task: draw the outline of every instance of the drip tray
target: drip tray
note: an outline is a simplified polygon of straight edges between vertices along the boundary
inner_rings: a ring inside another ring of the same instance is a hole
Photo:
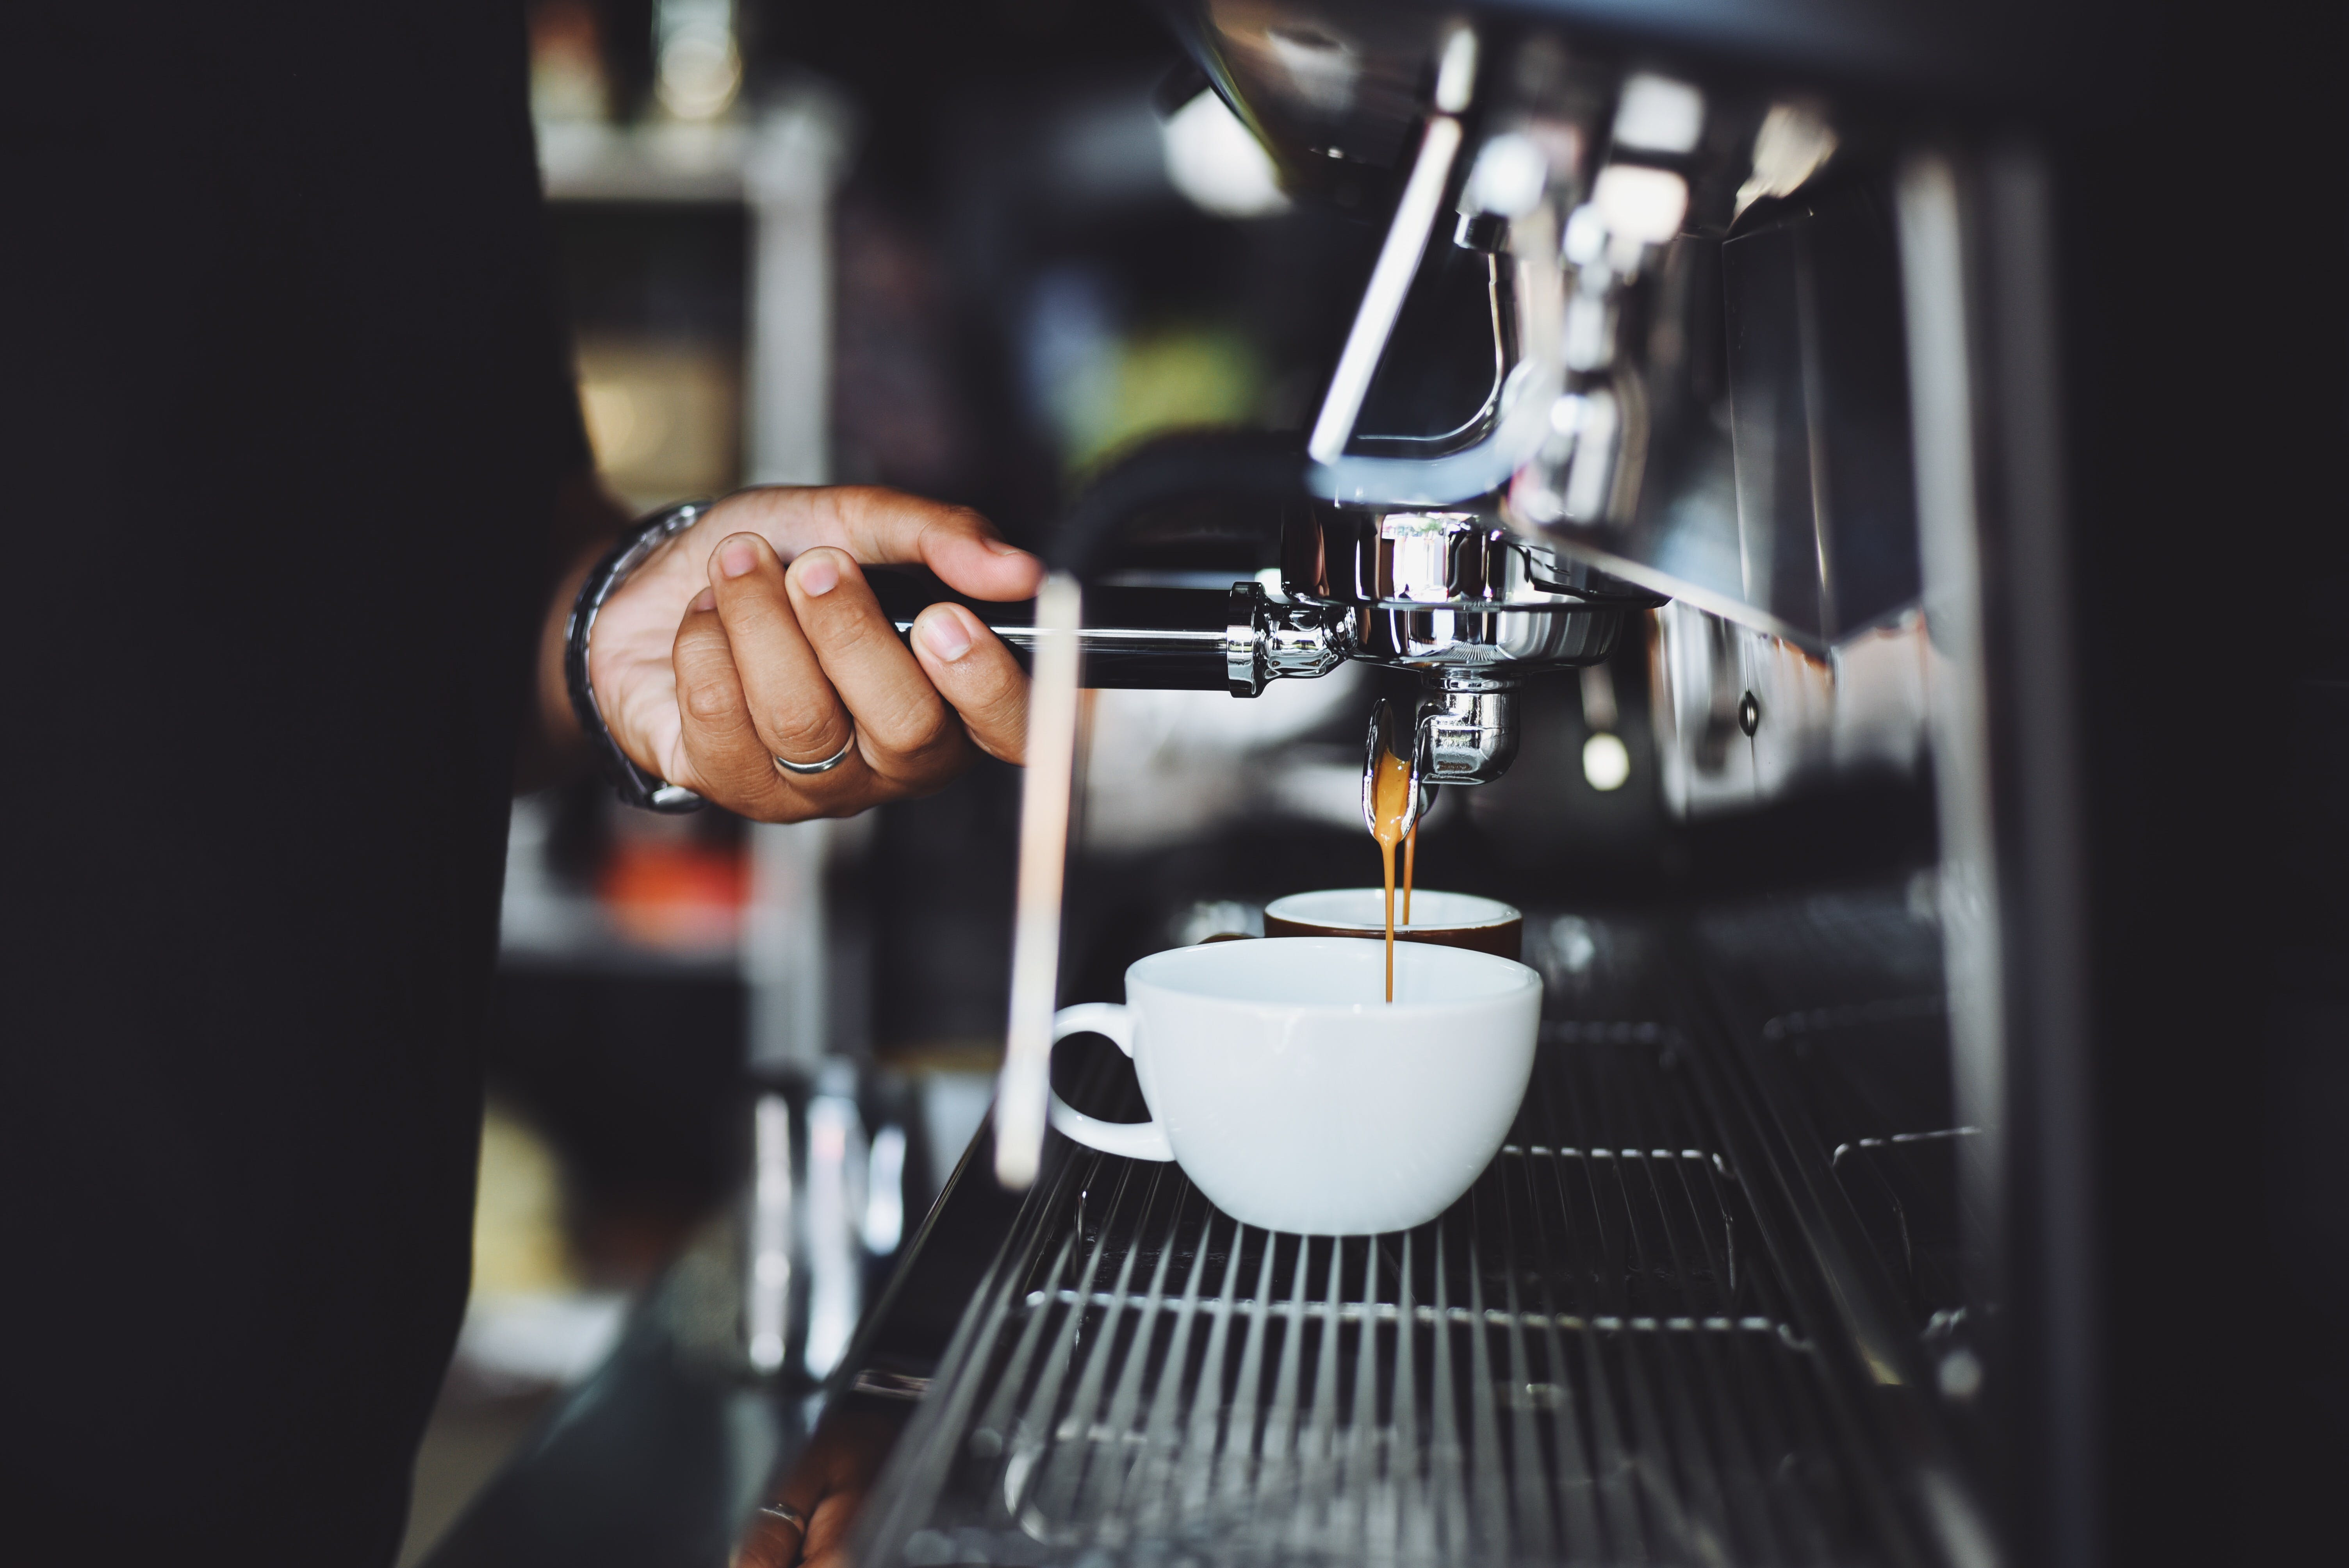
[[[1683,1047],[1663,1026],[1552,1024],[1510,1143],[1459,1205],[1417,1231],[1340,1241],[1265,1233],[1216,1212],[1175,1168],[1094,1154],[1060,1142],[864,1517],[863,1563],[1865,1563],[1915,1557],[1840,1359],[1821,1355],[1799,1303],[1818,1298],[1768,1244],[1747,1183],[1714,1133]]]

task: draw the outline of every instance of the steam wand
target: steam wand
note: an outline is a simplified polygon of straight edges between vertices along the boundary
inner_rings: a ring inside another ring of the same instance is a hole
[[[1049,1099],[1049,1069],[1056,1007],[1063,892],[1076,781],[1080,717],[1081,595],[1075,577],[1057,571],[1049,577],[1036,601],[1031,681],[1021,810],[1010,998],[1005,1056],[995,1104],[995,1167],[999,1184],[1017,1191],[1033,1184],[1040,1162]]]

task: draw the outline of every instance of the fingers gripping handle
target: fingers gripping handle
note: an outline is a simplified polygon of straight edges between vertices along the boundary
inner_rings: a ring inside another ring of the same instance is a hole
[[[1050,1124],[1070,1139],[1099,1150],[1133,1159],[1169,1161],[1174,1158],[1164,1130],[1155,1120],[1138,1123],[1110,1122],[1088,1116],[1070,1106],[1054,1091],[1050,1101]],[[1133,1055],[1133,1016],[1127,1006],[1092,1002],[1062,1008],[1054,1016],[1053,1043],[1078,1033],[1099,1033],[1112,1040],[1130,1058]]]

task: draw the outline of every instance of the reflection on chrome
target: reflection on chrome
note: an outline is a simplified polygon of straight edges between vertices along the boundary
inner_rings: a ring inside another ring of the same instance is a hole
[[[867,1173],[864,1130],[854,1096],[855,1074],[846,1062],[831,1062],[807,1109],[806,1255],[809,1274],[804,1370],[816,1379],[830,1374],[844,1353],[863,1306],[863,1255],[860,1244],[866,1209],[864,1188]]]
[[[766,1375],[780,1371],[784,1362],[792,1276],[791,1241],[794,1213],[791,1108],[781,1093],[761,1095],[753,1110],[753,1180],[745,1315],[748,1359],[754,1369]]]
[[[882,1127],[874,1134],[867,1166],[866,1196],[862,1226],[862,1238],[866,1253],[880,1258],[894,1253],[902,1241],[905,1217],[904,1177],[907,1139],[903,1127],[893,1124]]]

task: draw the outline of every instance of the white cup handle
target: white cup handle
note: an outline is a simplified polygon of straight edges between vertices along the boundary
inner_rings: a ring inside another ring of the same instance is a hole
[[[1096,1150],[1132,1159],[1171,1161],[1174,1156],[1164,1128],[1154,1120],[1137,1123],[1109,1122],[1079,1112],[1053,1091],[1050,1103],[1050,1124],[1073,1140]],[[1092,1002],[1061,1008],[1054,1016],[1053,1043],[1078,1033],[1097,1033],[1111,1038],[1130,1058],[1133,1055],[1133,1016],[1126,1006]]]

